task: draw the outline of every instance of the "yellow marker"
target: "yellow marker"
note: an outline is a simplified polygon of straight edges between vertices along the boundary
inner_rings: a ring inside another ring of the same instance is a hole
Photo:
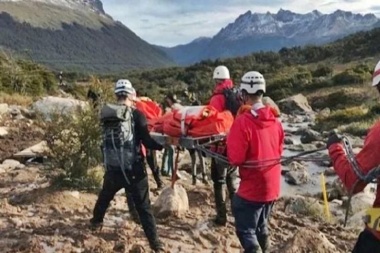
[[[324,173],[322,173],[321,176],[322,189],[324,201],[325,212],[329,222],[330,222],[330,215],[329,206],[328,202],[326,189],[325,178]]]

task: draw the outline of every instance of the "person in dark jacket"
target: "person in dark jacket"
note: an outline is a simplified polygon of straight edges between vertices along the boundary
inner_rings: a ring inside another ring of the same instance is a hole
[[[155,150],[161,150],[164,148],[151,138],[148,130],[147,121],[143,113],[136,109],[133,110],[134,130],[134,141],[136,150],[140,150],[140,154],[136,155],[134,163],[131,170],[126,170],[122,171],[121,167],[117,170],[106,170],[102,189],[99,195],[93,211],[93,218],[90,220],[91,228],[96,229],[102,226],[103,221],[107,208],[117,192],[123,188],[128,192],[134,203],[143,229],[151,247],[155,252],[164,252],[163,246],[158,237],[155,219],[153,215],[149,194],[149,188],[147,174],[141,152],[141,142],[147,148]],[[118,104],[126,105],[128,107],[132,107],[135,96],[133,93],[134,90],[131,83],[127,80],[120,80],[116,83],[115,92]]]

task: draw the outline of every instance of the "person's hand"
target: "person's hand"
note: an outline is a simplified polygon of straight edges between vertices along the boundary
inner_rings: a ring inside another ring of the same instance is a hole
[[[333,132],[329,135],[326,145],[327,149],[333,144],[338,143],[340,143],[342,141],[342,137],[335,132]]]

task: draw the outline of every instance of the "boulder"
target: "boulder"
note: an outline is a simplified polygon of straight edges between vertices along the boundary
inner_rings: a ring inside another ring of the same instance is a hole
[[[313,112],[313,111],[308,102],[306,97],[302,94],[298,94],[291,97],[278,101],[278,105],[281,111],[288,114],[303,114]]]
[[[315,141],[319,141],[323,139],[322,138],[321,134],[316,131],[310,129],[306,129],[301,136],[300,141],[304,144],[309,144]]]
[[[8,135],[8,128],[6,127],[0,127],[0,137],[6,137],[4,136]]]
[[[263,104],[267,105],[273,108],[280,114],[281,112],[277,104],[269,97],[266,96],[262,98],[262,100]]]
[[[41,142],[33,146],[19,152],[13,155],[14,158],[32,158],[44,156],[48,151],[47,143],[44,141]]]
[[[9,109],[9,113],[12,117],[16,117],[20,115],[21,115],[21,111],[19,106],[10,106]]]
[[[88,104],[89,103],[83,101],[70,98],[65,98],[49,96],[41,99],[32,104],[32,110],[39,114],[41,114],[46,120],[50,120],[51,115],[57,113],[62,114],[66,114],[71,112],[79,107],[81,108],[85,108]]]
[[[315,150],[317,148],[315,144],[297,144],[295,145],[289,145],[287,148],[288,150],[293,151],[301,151],[299,152],[308,151]]]
[[[293,162],[289,164],[289,173],[288,171],[285,175],[285,181],[290,184],[295,185],[299,185],[304,184],[310,181],[310,176],[305,166],[297,162]]]
[[[332,244],[322,232],[315,228],[309,227],[304,227],[306,228],[301,228],[297,230],[291,238],[286,244],[279,252],[286,253],[298,253],[303,252],[324,253],[334,253],[338,252],[337,248]]]
[[[323,218],[324,216],[324,210],[322,205],[320,204],[318,199],[307,197],[300,196],[296,195],[298,196],[288,197],[285,201],[285,213],[289,215],[295,214],[296,215],[302,215],[317,218]]]
[[[16,169],[19,165],[20,167],[20,162],[15,160],[10,159],[6,159],[6,161],[5,159],[1,165],[2,168],[5,169]]]
[[[181,185],[175,184],[174,189],[170,187],[166,187],[162,192],[153,205],[153,212],[157,218],[165,218],[175,216],[180,217],[186,213],[189,209],[189,202],[187,194],[185,189]]]
[[[331,113],[331,112],[330,108],[325,108],[319,112],[318,115],[320,117],[324,118],[328,117]]]
[[[285,137],[284,143],[287,145],[291,145],[294,144],[294,140],[290,137]]]
[[[2,115],[8,113],[9,109],[9,108],[8,104],[2,103],[0,103],[0,115]]]

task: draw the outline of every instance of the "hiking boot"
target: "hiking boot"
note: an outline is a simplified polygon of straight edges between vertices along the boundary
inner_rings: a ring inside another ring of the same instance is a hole
[[[91,218],[90,223],[89,227],[91,229],[89,230],[96,231],[101,231],[103,227],[103,222],[94,222]]]
[[[213,223],[214,221],[215,225],[220,226],[226,226],[227,222],[227,217],[224,217],[216,216],[216,218],[214,218]]]
[[[164,253],[165,251],[165,249],[162,243],[163,242],[157,241],[159,242],[150,245],[151,249],[156,253]]]

